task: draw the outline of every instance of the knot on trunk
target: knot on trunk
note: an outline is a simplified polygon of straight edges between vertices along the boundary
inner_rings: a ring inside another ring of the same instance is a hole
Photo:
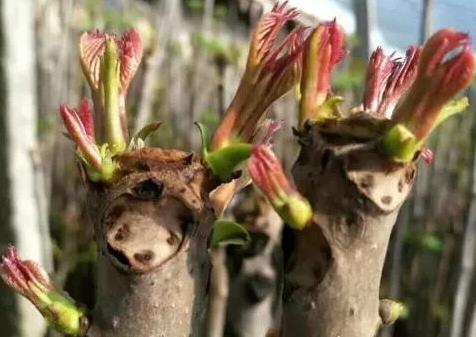
[[[408,195],[414,182],[416,170],[414,163],[402,164],[392,162],[379,151],[379,141],[383,131],[388,127],[388,121],[371,118],[365,115],[360,115],[352,118],[341,120],[330,120],[320,124],[308,125],[298,134],[301,151],[293,169],[293,174],[298,189],[311,203],[315,212],[315,221],[322,229],[327,239],[340,242],[342,247],[347,247],[364,236],[366,229],[366,218],[383,216],[398,210]]]
[[[104,188],[96,197],[105,206],[96,217],[98,242],[103,253],[107,255],[117,268],[138,273],[145,273],[165,263],[180,250],[187,248],[191,235],[199,235],[201,231],[208,233],[211,228],[199,225],[204,214],[210,211],[207,198],[210,182],[207,171],[195,155],[176,150],[168,150],[146,148],[118,157],[122,177],[111,186]]]
[[[401,164],[393,162],[381,153],[379,146],[381,137],[389,126],[388,120],[378,120],[362,113],[343,120],[330,120],[317,124],[309,124],[296,134],[301,147],[299,156],[292,170],[297,188],[310,202],[314,211],[313,224],[302,231],[293,231],[294,245],[288,261],[285,280],[284,313],[284,337],[301,335],[326,337],[337,336],[347,337],[360,336],[374,336],[380,323],[378,298],[383,264],[391,231],[400,207],[408,195],[415,178],[415,163]]]

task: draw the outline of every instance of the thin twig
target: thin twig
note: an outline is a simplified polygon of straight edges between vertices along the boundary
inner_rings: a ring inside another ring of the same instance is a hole
[[[224,246],[213,249],[211,253],[212,270],[211,273],[211,286],[208,312],[207,331],[207,337],[223,337],[226,315],[226,307],[228,295],[228,286],[229,282],[228,277],[228,272],[226,268],[226,254]]]

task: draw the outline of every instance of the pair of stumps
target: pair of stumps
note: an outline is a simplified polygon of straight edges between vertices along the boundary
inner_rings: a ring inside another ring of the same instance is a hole
[[[278,336],[341,337],[373,337],[383,325],[390,324],[398,317],[401,307],[397,302],[379,299],[380,280],[389,238],[400,207],[410,191],[416,175],[415,163],[421,158],[431,161],[432,154],[424,143],[435,127],[449,116],[464,110],[468,104],[466,98],[451,100],[470,85],[475,73],[475,62],[468,35],[444,28],[433,35],[423,47],[410,47],[402,59],[387,55],[378,47],[369,61],[362,104],[346,113],[339,107],[343,99],[331,91],[330,76],[333,68],[345,55],[344,34],[335,21],[323,23],[313,28],[300,27],[283,34],[287,23],[299,14],[282,3],[277,5],[259,21],[253,33],[244,75],[223,120],[210,139],[205,128],[199,125],[203,142],[200,153],[145,147],[146,136],[159,129],[160,123],[151,123],[130,139],[127,130],[126,98],[129,85],[142,59],[141,37],[132,29],[121,36],[87,32],[80,39],[80,62],[91,91],[93,109],[85,98],[77,110],[64,105],[59,109],[68,133],[75,144],[81,174],[88,192],[88,207],[98,249],[96,303],[91,312],[80,309],[70,298],[54,287],[37,264],[19,259],[13,246],[6,247],[1,266],[0,274],[7,284],[31,301],[54,328],[67,335],[101,337],[210,336],[206,322],[226,323],[208,318],[210,253],[227,245],[247,245],[249,237],[245,228],[222,217],[233,196],[251,182],[257,187],[293,232],[293,247],[285,266],[282,319],[281,324],[268,333]],[[292,170],[294,183],[289,181],[271,148],[272,138],[279,125],[264,118],[277,98],[298,87],[299,121],[294,133],[301,149]]]

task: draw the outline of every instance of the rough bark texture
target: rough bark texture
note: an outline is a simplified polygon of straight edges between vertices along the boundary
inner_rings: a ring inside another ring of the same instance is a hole
[[[379,312],[379,291],[382,269],[389,238],[400,207],[407,195],[414,180],[415,168],[413,164],[407,165],[392,164],[378,153],[375,140],[384,123],[360,116],[339,123],[330,122],[321,126],[310,126],[298,135],[301,146],[301,152],[293,168],[293,173],[297,187],[310,201],[315,212],[312,225],[304,230],[295,232],[293,252],[288,262],[285,279],[283,335],[287,337],[296,336],[319,337],[374,337],[381,323]]]
[[[37,116],[35,94],[36,89],[34,42],[34,1],[23,1],[7,0],[0,3],[0,115],[0,251],[9,243],[15,243],[22,258],[38,261],[45,267],[51,266],[51,253],[49,236],[42,235],[49,230],[40,226],[48,225],[41,221],[44,213],[37,198],[43,191],[37,191],[35,163],[33,158],[38,146],[37,137]],[[0,319],[1,333],[3,337],[15,336],[42,337],[47,329],[44,320],[34,307],[26,300],[13,292],[2,284],[0,288]]]
[[[202,336],[205,319],[209,265],[207,242],[214,216],[208,203],[209,181],[206,170],[195,156],[176,150],[144,149],[120,158],[123,177],[109,188],[92,188],[90,194],[92,214],[99,251],[96,307],[91,316],[91,326],[85,336],[98,337],[157,337],[161,336],[174,337]]]

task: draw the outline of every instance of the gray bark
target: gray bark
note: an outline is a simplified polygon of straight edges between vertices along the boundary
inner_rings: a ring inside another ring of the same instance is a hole
[[[389,291],[390,298],[399,299],[401,295],[401,279],[403,267],[404,243],[405,236],[407,232],[411,213],[411,205],[407,203],[402,208],[399,215],[396,226],[393,243],[393,250],[391,258],[391,267],[389,280],[390,284]],[[381,337],[388,337],[393,336],[394,325],[391,325],[384,330]]]
[[[89,337],[163,337],[203,336],[205,323],[208,292],[207,288],[210,265],[207,247],[207,241],[214,218],[207,198],[209,191],[207,172],[197,158],[181,151],[153,149],[145,149],[121,157],[121,166],[124,176],[114,184],[106,188],[90,186],[89,210],[95,227],[95,234],[99,252],[96,306],[91,316],[91,326],[85,334]]]
[[[422,43],[431,35],[432,19],[431,21],[432,16],[431,14],[433,6],[433,0],[423,0],[422,9],[422,18],[420,31],[420,35],[421,43]]]
[[[320,128],[316,126],[303,131],[299,136],[301,151],[293,169],[293,173],[297,187],[313,206],[314,216],[312,225],[304,230],[295,232],[295,246],[285,272],[284,307],[284,336],[331,337],[374,337],[382,323],[379,313],[379,295],[381,275],[389,238],[399,210],[413,183],[415,172],[415,165],[399,165],[390,163],[386,158],[378,154],[369,131],[362,132],[359,127],[366,128],[366,120],[350,119],[335,126],[331,124]]]
[[[165,58],[169,43],[172,37],[170,33],[178,30],[183,22],[181,19],[181,2],[177,0],[162,1],[158,13],[154,19],[154,26],[157,32],[157,37],[155,41],[155,48],[152,54],[145,57],[144,63],[145,65],[145,72],[142,87],[142,93],[138,103],[137,117],[135,121],[133,135],[137,132],[150,121],[153,111],[152,112],[156,89],[156,83],[159,76],[159,70]]]
[[[365,60],[369,58],[371,51],[371,35],[374,24],[375,18],[375,5],[374,0],[354,0],[354,9],[356,20],[356,24],[357,28],[356,32],[359,38],[359,43],[355,50],[355,56]]]
[[[468,336],[476,336],[476,305],[474,305],[469,328],[468,332]]]
[[[1,164],[0,179],[2,183],[0,215],[1,223],[0,247],[12,242],[18,247],[19,253],[24,258],[38,261],[44,265],[50,265],[49,246],[48,237],[43,235],[45,231],[44,210],[40,209],[44,201],[37,199],[44,197],[43,192],[35,190],[38,186],[33,154],[37,149],[37,123],[35,93],[36,88],[35,77],[34,12],[34,1],[3,0],[1,4],[1,60],[1,77],[2,87],[1,98],[2,110],[0,128],[0,134],[3,139],[0,144],[0,158]],[[45,324],[43,319],[32,305],[25,300],[15,296],[2,286],[0,298],[0,306],[11,315],[0,315],[0,326],[2,326],[2,336],[42,336],[45,331]]]

